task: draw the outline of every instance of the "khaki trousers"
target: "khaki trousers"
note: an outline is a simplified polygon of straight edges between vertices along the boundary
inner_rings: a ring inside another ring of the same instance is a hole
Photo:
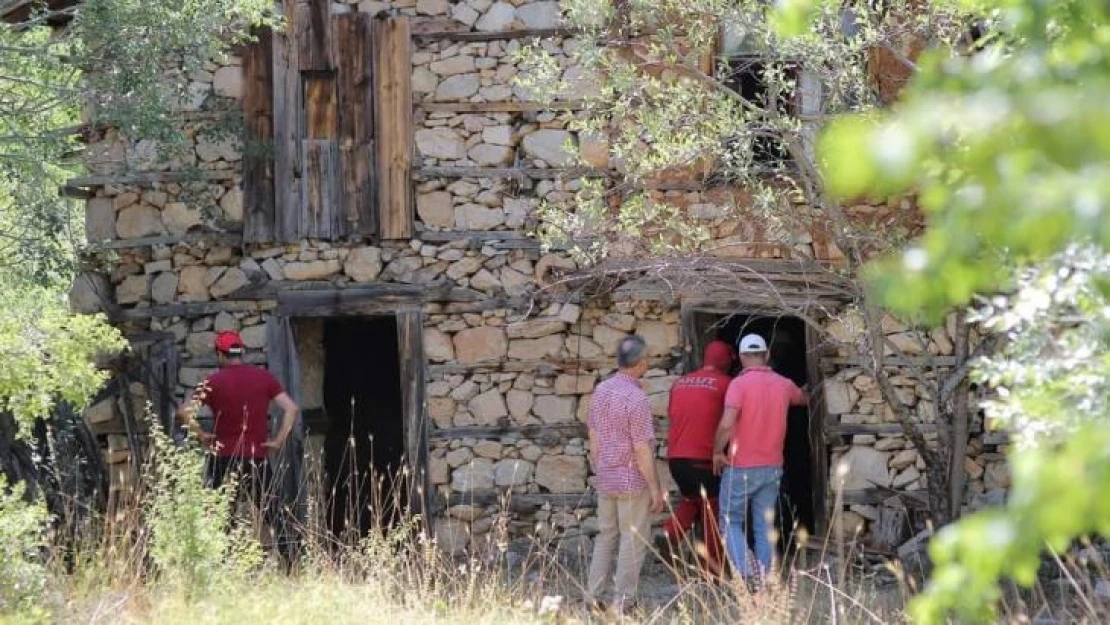
[[[650,494],[645,490],[636,493],[620,494],[599,494],[598,501],[599,533],[595,539],[594,550],[587,581],[587,597],[592,600],[600,599],[611,574],[614,555],[616,551],[616,575],[614,581],[614,602],[620,605],[635,598],[640,573],[650,539]]]

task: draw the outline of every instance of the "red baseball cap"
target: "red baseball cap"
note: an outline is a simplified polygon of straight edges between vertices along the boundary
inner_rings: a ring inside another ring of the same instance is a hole
[[[703,359],[703,366],[710,366],[722,371],[728,371],[731,367],[733,360],[733,350],[731,345],[724,341],[716,340],[709,343],[705,349]]]
[[[218,333],[215,340],[215,348],[218,352],[233,355],[238,355],[243,353],[244,347],[243,341],[238,333],[233,331],[224,331]]]

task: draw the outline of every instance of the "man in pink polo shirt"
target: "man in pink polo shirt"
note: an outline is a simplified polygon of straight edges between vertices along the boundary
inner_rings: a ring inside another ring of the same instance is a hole
[[[773,559],[774,516],[783,470],[783,453],[789,407],[807,405],[808,395],[790,380],[772,371],[768,364],[768,349],[765,340],[757,334],[747,334],[738,343],[743,372],[730,384],[725,400],[725,410],[717,432],[715,450],[725,450],[715,455],[715,464],[724,467],[720,492],[720,526],[725,539],[726,552],[736,571],[747,580],[764,575],[771,570]],[[753,566],[747,544],[746,523],[750,501],[755,542],[755,558],[758,570]]]

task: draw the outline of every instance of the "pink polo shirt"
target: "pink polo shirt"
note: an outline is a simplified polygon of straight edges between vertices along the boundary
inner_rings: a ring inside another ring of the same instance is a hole
[[[736,468],[779,467],[783,466],[783,453],[787,424],[787,414],[790,406],[806,405],[805,394],[791,380],[776,373],[766,366],[747,368],[731,382],[725,398],[725,407],[739,409],[731,434],[729,452],[729,465]]]

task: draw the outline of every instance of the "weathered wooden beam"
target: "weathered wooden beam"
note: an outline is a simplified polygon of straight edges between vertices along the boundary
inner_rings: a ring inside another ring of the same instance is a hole
[[[194,232],[182,234],[154,236],[107,241],[96,245],[106,249],[130,249],[163,245],[189,244],[206,243],[218,245],[240,245],[243,241],[243,234],[239,232]]]
[[[840,499],[843,505],[880,505],[894,497],[901,499],[904,504],[915,509],[927,509],[927,497],[925,491],[895,491],[885,488],[869,488],[857,490],[847,490],[840,494]]]
[[[554,508],[591,508],[596,507],[596,495],[592,493],[538,493],[518,494],[496,490],[485,490],[466,493],[453,493],[444,500],[440,498],[438,507],[442,508],[445,502],[447,506],[464,505],[482,506],[503,505],[514,512],[527,512],[547,506]]]
[[[414,177],[418,179],[443,178],[505,178],[522,180],[531,179],[585,178],[599,178],[613,176],[612,172],[593,169],[577,168],[530,168],[526,167],[514,168],[471,167],[456,166],[458,167],[422,167],[414,170]]]
[[[182,366],[194,368],[216,368],[219,364],[216,355],[213,353],[201,355],[185,357],[181,359],[180,363]],[[268,362],[267,354],[256,351],[247,351],[243,356],[243,361],[249,364],[260,365],[266,365]]]
[[[538,375],[547,375],[570,371],[592,371],[613,369],[616,365],[615,358],[585,359],[568,358],[549,358],[542,360],[494,360],[463,364],[459,363],[429,364],[429,372],[442,375],[481,372],[532,372]],[[650,367],[667,369],[674,364],[675,359],[671,357],[662,357],[649,360]]]
[[[223,170],[187,170],[148,172],[139,172],[78,177],[68,180],[66,184],[70,187],[136,186],[148,186],[160,183],[177,183],[223,181],[232,180],[240,175],[240,170],[225,169]]]
[[[526,233],[514,230],[508,231],[477,231],[469,230],[435,231],[424,230],[418,233],[418,238],[428,243],[442,243],[466,240],[488,241],[533,240]]]
[[[419,102],[416,109],[431,113],[439,112],[456,113],[489,113],[506,112],[510,113],[525,112],[571,111],[584,109],[585,104],[581,101],[528,102],[518,101],[510,101],[506,102]]]
[[[826,438],[833,439],[842,436],[865,435],[900,435],[904,432],[900,424],[883,423],[881,424],[830,424],[825,426],[824,430]],[[936,424],[920,424],[918,428],[925,433],[932,433],[937,431]],[[967,430],[971,434],[978,434],[982,432],[981,426],[973,425]]]
[[[436,429],[430,430],[428,435],[430,440],[450,440],[470,438],[481,439],[498,439],[507,435],[517,435],[527,438],[542,438],[548,436],[579,438],[587,436],[588,430],[584,423],[575,422],[573,423],[516,425],[496,426],[470,426]]]
[[[542,28],[516,29],[485,32],[461,30],[453,24],[425,22],[413,24],[411,36],[415,39],[426,40],[444,40],[466,42],[478,42],[533,38],[542,38],[565,37],[571,33],[570,29],[560,28]]]
[[[885,356],[884,363],[887,367],[910,366],[922,367],[931,365],[939,367],[953,367],[957,365],[955,357],[951,356],[933,356],[929,357],[917,356],[900,357],[896,356]],[[822,357],[822,365],[857,366],[862,366],[868,363],[864,357],[852,356],[850,357]]]
[[[146,319],[156,317],[192,317],[225,312],[251,312],[260,310],[263,303],[254,301],[218,301],[216,302],[194,302],[180,303],[134,308],[120,311],[120,317],[125,320]]]
[[[983,435],[982,442],[985,445],[1003,445],[1010,444],[1012,441],[1011,435],[1007,432],[990,432]]]

